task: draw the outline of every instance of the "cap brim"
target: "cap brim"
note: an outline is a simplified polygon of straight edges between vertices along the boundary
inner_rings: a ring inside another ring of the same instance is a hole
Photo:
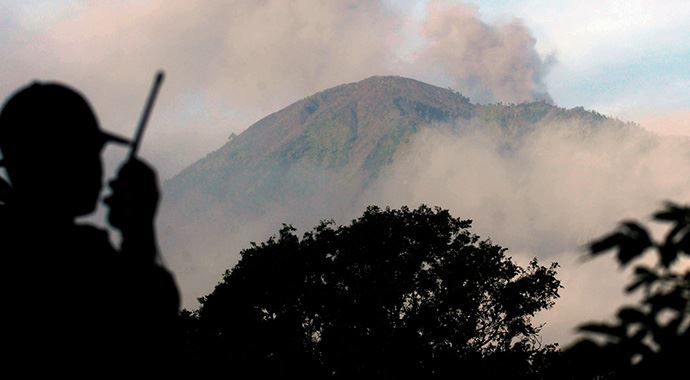
[[[129,145],[130,141],[129,140],[111,133],[103,131],[101,131],[101,135],[103,139],[104,142],[110,142],[123,145]]]

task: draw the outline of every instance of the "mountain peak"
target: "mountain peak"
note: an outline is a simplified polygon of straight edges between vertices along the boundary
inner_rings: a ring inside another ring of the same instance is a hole
[[[469,99],[450,89],[446,89],[431,85],[414,79],[398,76],[372,76],[357,82],[345,84],[328,89],[315,94],[305,99],[334,96],[335,95],[350,95],[356,98],[371,101],[375,98],[394,98],[398,97],[417,98],[419,100],[433,103],[438,100],[442,100],[470,104]]]
[[[445,90],[438,87],[410,78],[392,75],[375,75],[356,82],[343,85],[346,86],[355,86],[361,89],[369,87],[372,88],[395,89],[399,90],[412,89],[419,87],[427,87],[432,88],[435,90]]]
[[[458,92],[399,76],[373,76],[357,82],[345,84],[318,92],[264,118],[255,123],[242,133],[229,139],[224,146],[186,169],[165,184],[169,199],[184,199],[193,194],[217,200],[223,207],[260,208],[262,203],[277,202],[284,197],[286,191],[306,194],[315,190],[293,181],[305,172],[335,173],[336,177],[328,180],[362,188],[393,160],[399,147],[406,144],[410,137],[423,128],[433,128],[438,125],[463,125],[470,121],[479,125],[513,126],[518,129],[525,129],[544,121],[577,119],[593,125],[604,122],[607,118],[590,112],[565,110],[542,102],[516,105],[475,105]]]

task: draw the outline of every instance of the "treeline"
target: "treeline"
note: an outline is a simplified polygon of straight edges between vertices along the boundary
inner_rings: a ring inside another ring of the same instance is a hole
[[[682,364],[690,346],[690,272],[675,265],[681,257],[690,255],[690,209],[671,205],[656,215],[657,220],[673,224],[665,240],[656,243],[644,227],[634,222],[624,222],[619,230],[590,245],[590,257],[615,249],[617,259],[623,267],[650,250],[655,250],[660,260],[656,266],[638,265],[628,292],[644,291],[640,305],[621,307],[615,324],[586,322],[580,327],[585,337],[570,347],[561,350],[557,345],[541,345],[540,327],[530,320],[537,313],[553,306],[561,286],[556,276],[557,264],[542,265],[535,259],[523,268],[506,255],[506,249],[469,232],[471,221],[455,218],[446,210],[426,207],[393,209],[370,207],[348,226],[335,226],[333,222],[323,222],[300,239],[291,226],[284,226],[275,237],[244,250],[238,265],[227,271],[214,291],[200,300],[200,309],[181,313],[184,336],[184,354],[196,368],[242,375],[350,378],[373,377],[556,379],[622,379],[682,376],[687,371]]]

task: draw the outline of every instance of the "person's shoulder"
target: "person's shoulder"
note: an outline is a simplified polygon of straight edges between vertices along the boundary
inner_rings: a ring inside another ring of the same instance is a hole
[[[12,189],[8,182],[0,176],[0,225],[4,227],[8,224],[10,219],[11,209]]]
[[[9,184],[4,178],[0,177],[0,205],[2,205],[6,204],[11,197],[12,195],[12,188]]]
[[[156,264],[154,267],[152,275],[161,287],[165,288],[169,290],[173,290],[177,291],[177,287],[175,278],[173,274],[167,269],[161,265]]]
[[[18,238],[18,233],[21,229],[19,227],[20,223],[17,223],[17,217],[16,210],[9,204],[4,203],[0,202],[0,234],[1,240],[5,241],[9,239]]]
[[[74,226],[74,234],[79,240],[81,246],[89,250],[97,250],[109,254],[115,254],[116,252],[112,245],[107,231],[93,225],[85,224],[79,224]]]
[[[5,227],[9,222],[9,211],[7,206],[1,203],[0,204],[0,226],[1,226]]]
[[[179,311],[180,303],[180,296],[176,281],[174,276],[171,272],[161,265],[155,265],[152,273],[152,277],[156,291],[161,299],[162,303],[164,303],[169,311],[174,311],[175,315]]]
[[[6,253],[9,251],[13,251],[16,247],[15,246],[17,235],[15,230],[13,227],[12,219],[8,205],[0,204],[0,245],[2,246],[2,250]]]

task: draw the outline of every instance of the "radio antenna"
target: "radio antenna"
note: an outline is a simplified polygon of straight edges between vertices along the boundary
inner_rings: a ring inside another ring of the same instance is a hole
[[[160,69],[156,75],[146,104],[138,124],[134,137],[132,141],[129,155],[129,159],[133,159],[136,155],[142,138],[144,133],[145,128],[158,93],[164,78],[164,72]]]

